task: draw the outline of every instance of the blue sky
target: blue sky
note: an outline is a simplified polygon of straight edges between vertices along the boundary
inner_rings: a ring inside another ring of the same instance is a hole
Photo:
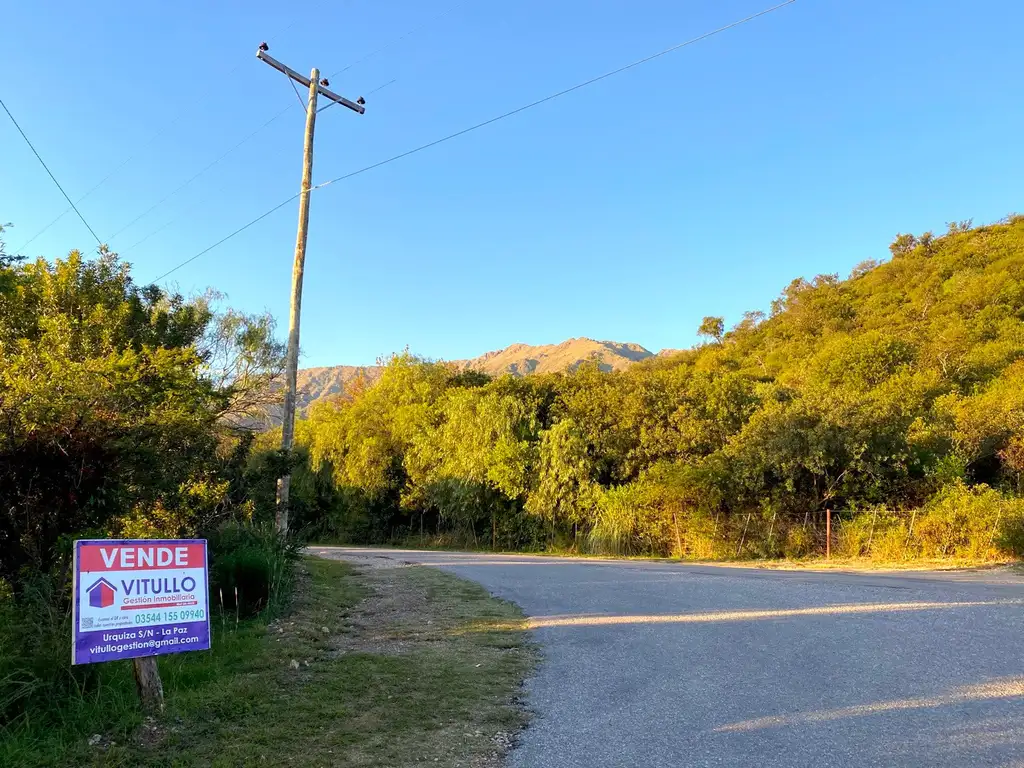
[[[364,364],[404,347],[433,358],[466,358],[516,342],[551,343],[576,335],[641,343],[651,349],[690,346],[703,315],[724,315],[730,325],[747,309],[763,309],[793,277],[847,271],[862,259],[882,258],[897,231],[942,230],[949,219],[991,221],[1024,208],[1024,101],[1022,93],[1024,3],[984,0],[969,5],[941,0],[799,0],[775,13],[470,134],[314,193],[302,323],[303,365]],[[762,9],[757,0],[628,0],[499,3],[486,0],[313,1],[317,22],[307,31],[303,8],[281,3],[101,2],[14,3],[5,9],[0,34],[6,73],[1,96],[74,200],[131,158],[79,207],[104,241],[291,103],[291,109],[222,161],[112,240],[143,283],[156,277],[299,190],[303,116],[286,78],[254,59],[259,41],[298,70],[338,71],[422,24],[426,26],[331,80],[332,89],[353,98],[395,78],[396,82],[369,97],[364,117],[336,107],[318,116],[314,182],[324,181],[425,143]],[[187,293],[215,286],[236,308],[271,311],[285,327],[297,207],[291,204],[167,278]],[[0,116],[0,222],[13,221],[7,244],[16,249],[67,206],[5,115]],[[23,250],[28,256],[58,257],[73,248],[95,251],[89,233],[71,213]]]

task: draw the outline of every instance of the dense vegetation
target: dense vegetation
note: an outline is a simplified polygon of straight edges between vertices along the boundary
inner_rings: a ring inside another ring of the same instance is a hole
[[[241,427],[267,407],[282,353],[269,318],[218,310],[215,294],[192,299],[133,282],[128,266],[104,250],[91,261],[74,252],[64,260],[26,262],[4,253],[0,228],[0,729],[15,729],[29,741],[58,723],[78,734],[126,707],[110,702],[111,691],[125,691],[123,665],[70,668],[69,555],[74,537],[206,535],[211,542],[215,603],[236,621],[265,608],[286,584],[297,546],[261,525],[272,517],[274,480],[289,462],[294,471],[292,520],[315,535],[358,542],[420,541],[523,550],[555,549],[700,558],[805,556],[822,549],[824,509],[836,510],[838,553],[889,560],[916,557],[992,558],[1024,555],[1024,216],[989,226],[951,225],[947,235],[897,236],[887,263],[865,262],[845,281],[832,274],[790,283],[766,315],[754,312],[727,332],[722,318],[706,317],[699,329],[707,342],[672,357],[649,359],[609,374],[585,365],[569,373],[497,378],[404,354],[393,356],[376,382],[357,381],[341,399],[317,404],[298,426],[298,449],[282,457],[271,432],[256,437]]]
[[[769,315],[753,311],[728,332],[721,318],[706,318],[699,328],[707,343],[669,358],[647,360],[615,374],[584,367],[563,375],[492,378],[404,354],[393,357],[378,382],[352,388],[345,398],[317,405],[299,426],[294,516],[325,536],[370,543],[428,535],[446,541],[508,549],[566,548],[605,552],[711,557],[807,555],[821,548],[823,510],[834,507],[838,520],[837,547],[842,554],[891,559],[919,556],[984,558],[1024,553],[1024,239],[1024,216],[991,225],[951,224],[947,235],[897,236],[887,263],[864,262],[844,281],[834,274],[794,280],[772,304]]]
[[[269,318],[218,310],[216,294],[192,299],[133,282],[128,265],[104,249],[92,261],[73,251],[65,260],[29,262],[4,254],[0,227],[0,732],[7,727],[35,729],[42,734],[53,723],[98,716],[104,678],[124,676],[120,665],[70,666],[70,556],[74,538],[202,535],[210,538],[214,603],[234,616],[259,612],[286,586],[297,548],[258,523],[273,510],[256,505],[252,488],[272,484],[272,479],[247,471],[252,435],[234,426],[263,404],[282,355]]]

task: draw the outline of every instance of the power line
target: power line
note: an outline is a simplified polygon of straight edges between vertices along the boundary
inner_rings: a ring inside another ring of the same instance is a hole
[[[224,152],[187,180],[142,213],[137,216],[127,224],[123,226],[108,238],[111,241],[168,200],[187,187],[201,176],[218,164],[229,155],[246,143],[292,108],[291,103],[286,107],[277,113],[258,128]]]
[[[291,109],[291,105],[275,115],[257,129],[222,154],[170,193],[139,215],[108,238],[112,240],[146,216],[165,202],[176,195],[239,148],[245,144]],[[470,0],[465,0],[449,8],[425,22],[339,70],[328,77],[335,77],[380,53],[386,49],[442,18]],[[379,90],[396,81],[393,80],[375,89],[371,93]],[[296,90],[296,95],[301,106],[305,106],[301,97]],[[327,109],[333,102],[323,107],[319,111]],[[150,233],[145,239],[156,233]],[[293,82],[292,89],[296,89]]]
[[[100,182],[95,185],[78,199],[76,203],[81,203],[108,180],[133,159],[136,155],[131,155],[104,177]],[[69,212],[73,210],[73,206],[63,211],[54,219],[26,241],[18,250],[18,252],[22,251],[59,221]]]
[[[183,118],[189,112],[181,110],[174,119],[166,123],[155,133],[151,136],[149,140],[126,158],[77,200],[79,204],[101,187],[122,169],[165,134]],[[73,203],[71,208],[66,209],[58,216],[35,234],[21,246],[22,250],[47,231],[75,207]],[[220,91],[219,87],[214,87],[203,93],[193,104],[201,104],[208,96]],[[228,78],[241,67],[243,62],[239,62],[225,77]]]
[[[626,71],[764,16],[796,2],[796,0],[786,0],[778,4],[638,60],[489,119],[399,154],[313,186],[311,192],[364,173],[433,147],[520,113]],[[157,282],[254,225],[299,196],[297,193],[194,256],[179,264],[152,282]]]
[[[170,219],[125,249],[118,248],[117,253],[122,256],[133,253],[135,249],[185,216],[206,205],[213,199],[223,199],[223,194],[236,180],[230,177],[226,182],[222,184],[211,194],[195,201]]]
[[[266,212],[205,249],[176,266],[167,272],[154,279],[153,283],[160,281],[174,272],[199,258],[228,240],[239,234],[297,198],[302,193],[298,193],[283,201]]]
[[[173,120],[165,123],[152,135],[148,141],[131,154],[77,200],[81,203],[139,155],[180,121],[190,111],[186,110],[179,110]],[[18,250],[22,250],[47,231],[70,211],[74,209],[74,203],[71,208],[66,209],[52,221],[40,230],[21,246]],[[202,103],[215,93],[220,93],[221,85],[215,85],[202,93],[193,103],[193,107]],[[298,20],[296,19],[269,40],[279,38],[297,24]],[[243,58],[224,77],[228,79],[246,62]]]
[[[87,221],[48,167],[4,102],[0,98],[0,104],[27,144],[37,159],[70,205],[72,210],[76,213],[82,222],[96,240],[98,245],[102,246],[103,244]]]
[[[365,96],[370,96],[398,81],[394,78],[377,87],[363,94]],[[318,109],[317,112],[321,112],[338,102],[330,101],[327,105]]]
[[[441,138],[370,165],[314,186],[313,189],[320,189],[335,183],[358,175],[433,147],[568,94],[636,67],[751,21],[797,1],[786,0],[777,5],[665,49],[661,51],[519,107]]]
[[[122,255],[129,254],[136,248],[173,224],[179,220],[186,214],[200,207],[209,199],[218,195],[230,185],[230,179],[229,184],[225,184],[218,188],[215,194],[205,198],[193,205],[191,205],[179,214],[150,232],[146,235],[125,249],[118,249],[118,253]],[[397,81],[397,79],[392,79],[366,93],[367,97],[389,86]],[[216,162],[218,162],[240,146],[246,141],[252,138],[259,131],[256,131],[222,156]],[[290,106],[267,122],[269,123],[290,109]]]
[[[390,80],[379,86],[378,86],[366,93],[366,95],[372,95],[384,89],[398,81],[397,77]]]

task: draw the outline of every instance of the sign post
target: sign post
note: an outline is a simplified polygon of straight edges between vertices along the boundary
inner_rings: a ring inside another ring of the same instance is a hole
[[[207,549],[205,540],[77,540],[74,552],[74,588],[73,665],[132,658],[140,697],[145,709],[160,710],[163,705],[163,691],[155,659],[157,655],[210,649]]]

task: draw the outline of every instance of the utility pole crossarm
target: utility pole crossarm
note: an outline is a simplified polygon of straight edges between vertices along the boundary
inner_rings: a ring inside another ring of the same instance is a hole
[[[269,65],[308,88],[312,85],[310,79],[270,56],[264,50],[257,50],[257,57]],[[316,85],[319,94],[356,112],[360,114],[365,114],[365,107],[361,104],[354,102],[331,91],[320,85]]]

